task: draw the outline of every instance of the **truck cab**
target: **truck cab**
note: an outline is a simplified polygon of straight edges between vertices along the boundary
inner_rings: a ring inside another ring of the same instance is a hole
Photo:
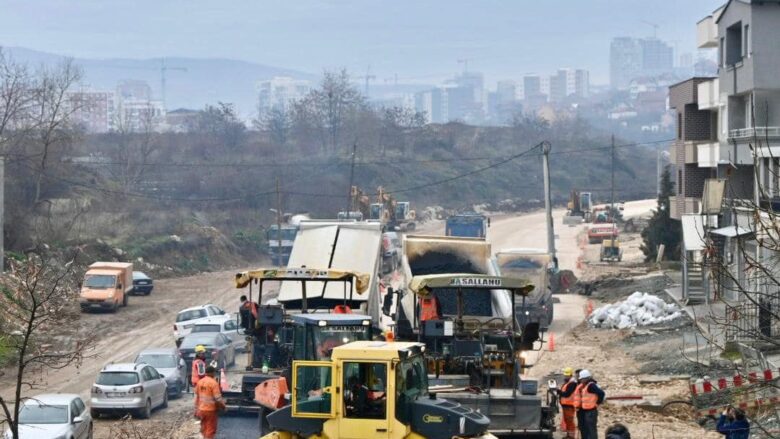
[[[484,215],[477,213],[468,213],[466,214],[460,214],[451,216],[447,219],[445,232],[446,236],[485,238],[487,233],[488,221]]]
[[[372,341],[357,341],[334,348],[329,361],[294,361],[293,366],[293,382],[291,404],[269,415],[268,422],[273,431],[263,438],[274,439],[298,437],[310,437],[356,439],[381,439],[419,437],[434,439],[465,438],[494,438],[487,430],[490,420],[481,414],[455,403],[437,398],[429,393],[423,345],[419,343]]]

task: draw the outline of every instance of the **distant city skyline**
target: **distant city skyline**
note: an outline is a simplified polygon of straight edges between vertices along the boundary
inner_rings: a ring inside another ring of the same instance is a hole
[[[589,69],[592,84],[608,84],[610,40],[618,36],[649,37],[657,30],[657,36],[675,47],[675,59],[684,53],[695,52],[695,24],[704,12],[716,9],[722,0],[702,0],[649,2],[637,0],[606,0],[546,2],[502,2],[497,0],[478,2],[457,2],[437,0],[426,2],[398,1],[372,5],[360,0],[346,0],[336,3],[323,0],[303,0],[289,3],[237,1],[229,7],[203,2],[137,0],[131,3],[114,0],[67,2],[55,0],[0,0],[0,46],[16,46],[82,58],[144,58],[167,57],[229,58],[319,74],[322,70],[345,67],[355,76],[365,75],[369,65],[376,85],[394,82],[396,74],[400,83],[436,83],[465,70],[482,72],[488,85],[503,79],[519,80],[528,73],[553,74],[560,67]]]

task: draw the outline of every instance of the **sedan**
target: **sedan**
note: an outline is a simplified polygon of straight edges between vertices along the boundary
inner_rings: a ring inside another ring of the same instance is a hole
[[[91,439],[93,435],[93,424],[90,414],[81,398],[74,394],[43,394],[25,400],[20,408],[19,417],[19,439],[57,439],[61,438],[76,439]],[[4,436],[8,439],[13,437],[11,432],[7,431]]]
[[[144,363],[153,367],[165,380],[167,385],[169,396],[174,397],[181,396],[183,391],[187,389],[187,377],[186,362],[181,358],[175,348],[158,348],[142,350],[135,360],[136,364]]]
[[[184,337],[178,351],[187,364],[187,372],[191,371],[192,363],[195,357],[195,347],[202,344],[207,350],[206,362],[210,363],[216,360],[216,369],[226,368],[230,365],[234,364],[236,356],[234,347],[230,339],[223,334],[215,332],[208,332],[204,333],[192,333]]]
[[[153,288],[153,280],[143,272],[133,271],[133,294],[139,294],[148,295],[152,292]]]
[[[230,339],[237,351],[245,352],[247,341],[242,329],[240,332],[236,320],[222,320],[220,321],[211,321],[195,324],[192,328],[191,333],[222,333]]]

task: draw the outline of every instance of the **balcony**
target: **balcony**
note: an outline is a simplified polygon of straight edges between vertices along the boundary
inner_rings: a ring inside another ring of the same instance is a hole
[[[743,140],[756,139],[760,140],[769,139],[775,139],[780,138],[780,127],[750,127],[746,128],[734,129],[729,130],[728,140]]]
[[[682,214],[696,214],[700,213],[701,198],[674,196],[670,197],[670,216],[674,219],[681,219]]]
[[[717,142],[712,142],[708,143],[702,143],[697,146],[697,161],[699,167],[716,167],[721,160],[721,153],[720,144]]]
[[[705,110],[718,109],[719,105],[719,81],[718,78],[697,84],[698,104],[699,110]]]
[[[718,47],[718,31],[716,19],[713,15],[710,15],[701,20],[697,24],[697,47],[701,49],[704,48],[713,48]]]

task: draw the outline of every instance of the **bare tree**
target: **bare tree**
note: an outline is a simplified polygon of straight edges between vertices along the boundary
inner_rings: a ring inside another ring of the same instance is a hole
[[[292,127],[292,119],[291,112],[285,108],[280,106],[275,106],[267,110],[259,110],[259,114],[257,119],[253,121],[255,128],[264,131],[268,132],[273,143],[280,148],[286,146],[289,140]]]
[[[74,328],[74,323],[79,317],[79,311],[73,307],[78,295],[74,280],[74,260],[62,264],[42,252],[29,252],[23,261],[10,260],[10,271],[0,278],[0,320],[5,337],[3,341],[14,370],[14,395],[11,401],[0,396],[0,408],[2,412],[0,423],[7,425],[14,439],[19,439],[19,416],[21,405],[28,397],[28,392],[45,386],[42,376],[46,371],[63,369],[69,366],[80,364],[90,343],[88,337],[68,333],[65,328]]]
[[[67,92],[82,78],[81,70],[75,66],[72,60],[66,60],[53,69],[42,69],[33,88],[32,114],[36,136],[34,143],[36,150],[36,182],[34,202],[36,205],[41,202],[41,191],[42,183],[51,164],[55,162],[52,158],[59,158],[56,153],[61,153],[63,148],[67,147],[74,137],[74,132],[71,125],[71,117],[78,109],[78,103],[68,99]]]
[[[9,143],[10,131],[18,129],[24,114],[29,108],[31,100],[31,76],[26,66],[18,64],[8,58],[0,46],[0,154],[8,154],[7,145]]]
[[[114,117],[113,129],[109,136],[113,141],[111,151],[112,159],[116,161],[116,165],[109,168],[119,182],[124,191],[128,192],[137,187],[147,174],[149,160],[159,147],[155,131],[156,119],[152,111],[145,111],[136,116],[128,112],[119,110]]]

